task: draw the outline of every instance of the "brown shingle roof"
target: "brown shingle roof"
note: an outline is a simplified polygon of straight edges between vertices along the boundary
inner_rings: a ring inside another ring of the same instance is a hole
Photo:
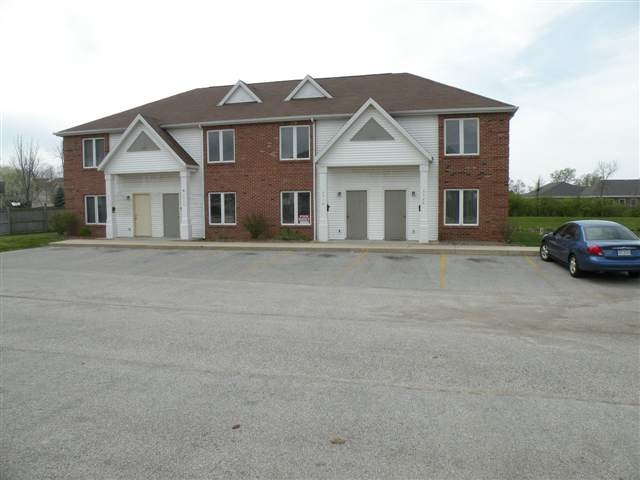
[[[387,111],[391,113],[421,110],[442,110],[495,108],[516,110],[514,106],[408,73],[382,74],[314,79],[335,98],[329,99],[304,99],[284,101],[288,94],[296,87],[300,80],[293,80],[248,84],[252,91],[261,99],[263,103],[249,103],[217,105],[229,90],[231,85],[195,89],[58,132],[59,136],[75,132],[126,128],[139,112],[155,119],[161,125],[209,122],[233,122],[248,119],[259,119],[302,116],[337,115],[353,114],[369,98],[373,98]]]
[[[166,143],[186,165],[190,165],[197,166],[198,164],[168,132],[159,126],[158,121],[146,115],[140,114],[154,130]]]

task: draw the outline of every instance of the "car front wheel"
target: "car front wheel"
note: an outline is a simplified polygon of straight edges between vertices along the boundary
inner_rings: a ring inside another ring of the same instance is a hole
[[[628,272],[629,277],[633,278],[637,278],[640,277],[640,272],[636,271],[632,271]]]
[[[552,260],[550,256],[547,244],[546,245],[546,242],[541,244],[539,254],[540,252],[540,258],[544,261],[549,262]]]
[[[585,274],[584,273],[579,267],[577,261],[576,256],[572,254],[569,258],[569,272],[572,277],[577,278],[581,277]]]

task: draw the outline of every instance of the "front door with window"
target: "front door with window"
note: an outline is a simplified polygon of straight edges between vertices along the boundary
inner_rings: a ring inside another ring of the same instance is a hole
[[[150,194],[133,194],[134,212],[134,236],[151,236],[151,215]]]

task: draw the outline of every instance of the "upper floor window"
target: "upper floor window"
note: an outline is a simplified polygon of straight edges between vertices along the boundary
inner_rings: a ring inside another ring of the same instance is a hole
[[[83,141],[83,164],[84,168],[97,168],[105,156],[105,138],[85,138]]]
[[[446,119],[444,123],[445,133],[445,155],[475,155],[479,154],[479,120],[476,118],[467,118],[463,119]]]
[[[207,132],[208,148],[208,163],[229,162],[235,162],[235,139],[234,130],[230,129],[225,130],[211,130]]]
[[[280,159],[283,160],[310,159],[310,130],[309,126],[287,126],[285,127],[280,127]]]

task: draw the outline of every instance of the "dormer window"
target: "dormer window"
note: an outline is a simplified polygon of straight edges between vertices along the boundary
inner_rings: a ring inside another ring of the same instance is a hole
[[[311,77],[308,74],[291,92],[285,99],[285,101],[300,99],[329,98],[333,98],[322,86]]]
[[[262,101],[243,81],[239,80],[227,93],[218,104],[219,107],[227,104],[248,103],[262,103]]]

